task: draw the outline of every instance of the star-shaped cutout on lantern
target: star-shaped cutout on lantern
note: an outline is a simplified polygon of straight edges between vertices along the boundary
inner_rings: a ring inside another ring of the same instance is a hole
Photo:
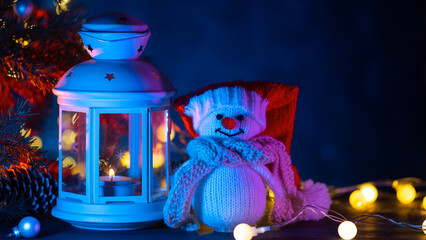
[[[152,76],[156,79],[159,80],[160,78],[160,76],[156,73],[155,72],[151,72]]]
[[[128,18],[124,16],[123,16],[119,18],[121,21],[126,22],[128,21]]]
[[[113,73],[109,74],[111,73],[107,73],[105,77],[106,78],[110,81],[113,79],[115,79],[114,74]]]
[[[92,44],[88,44],[87,48],[91,53],[93,50],[93,49],[91,45]]]
[[[143,45],[140,45],[139,49],[136,51],[141,52],[143,49]]]
[[[72,72],[69,72],[66,77],[69,78],[72,74]]]

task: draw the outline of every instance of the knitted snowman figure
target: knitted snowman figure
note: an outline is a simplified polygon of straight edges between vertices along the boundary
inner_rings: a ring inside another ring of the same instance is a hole
[[[255,224],[264,216],[266,201],[266,192],[265,185],[273,191],[275,196],[271,220],[275,222],[280,222],[290,219],[305,205],[315,205],[328,208],[331,202],[326,185],[308,180],[300,188],[300,180],[290,158],[285,144],[290,145],[298,90],[297,87],[277,83],[259,82],[233,82],[211,86],[175,100],[175,108],[180,113],[189,132],[199,137],[189,142],[187,149],[190,159],[182,165],[174,175],[174,181],[164,208],[164,220],[167,225],[174,228],[181,227],[187,230],[195,230],[199,228],[198,220],[220,232],[232,232],[234,227],[240,223]],[[306,211],[299,220],[314,220],[323,217]],[[196,216],[190,214],[191,204]]]

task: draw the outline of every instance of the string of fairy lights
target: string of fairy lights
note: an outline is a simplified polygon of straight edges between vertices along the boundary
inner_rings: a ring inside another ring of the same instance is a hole
[[[244,223],[237,225],[234,229],[233,235],[236,240],[249,240],[258,235],[268,231],[278,229],[297,221],[300,216],[306,211],[312,211],[317,214],[325,217],[335,222],[339,223],[337,230],[338,235],[345,240],[350,240],[356,237],[358,231],[356,224],[360,223],[375,224],[382,224],[368,221],[373,218],[413,231],[426,233],[426,220],[420,225],[416,225],[402,222],[398,222],[394,220],[378,214],[368,215],[364,214],[349,220],[342,214],[333,210],[313,205],[306,205],[292,218],[284,222],[275,225],[259,227],[253,227]],[[378,192],[377,187],[392,187],[395,191],[397,200],[403,204],[408,204],[414,201],[419,194],[416,191],[416,187],[426,186],[426,182],[416,178],[406,178],[393,181],[387,180],[370,182],[358,185],[331,190],[331,196],[335,198],[347,193],[351,192],[349,199],[349,204],[354,208],[359,210],[366,208],[376,201],[378,197]],[[422,208],[426,210],[426,197],[423,195]]]
[[[373,218],[414,231],[423,232],[426,234],[426,219],[421,226],[400,222],[394,220],[378,214],[366,215],[361,215],[349,220],[341,214],[330,209],[326,209],[319,206],[308,205],[303,207],[292,219],[279,224],[269,226],[257,227],[253,227],[246,224],[242,223],[235,227],[234,232],[234,238],[237,240],[249,240],[261,233],[281,228],[294,222],[306,211],[312,211],[333,221],[339,223],[337,230],[338,235],[345,240],[353,239],[357,234],[358,230],[356,224],[360,223],[379,224],[367,221]],[[378,187],[383,187],[394,188],[396,199],[403,204],[408,204],[414,201],[418,197],[423,197],[422,204],[422,208],[426,210],[426,198],[423,193],[417,193],[416,187],[426,187],[426,182],[416,178],[404,178],[396,180],[384,180],[369,182],[353,186],[338,188],[330,190],[331,198],[337,198],[345,194],[350,193],[349,198],[349,203],[352,208],[359,210],[366,209],[374,203],[378,197]],[[43,147],[41,138],[37,136],[33,136],[34,139],[33,146],[39,148]],[[73,143],[75,138],[75,134],[69,137],[65,133],[62,141]],[[31,135],[31,129],[21,131],[21,135]],[[273,192],[269,192],[269,197],[274,198]],[[129,157],[123,157],[122,161],[128,160]],[[175,134],[173,132],[170,140],[172,140]],[[69,164],[65,160],[63,164]]]

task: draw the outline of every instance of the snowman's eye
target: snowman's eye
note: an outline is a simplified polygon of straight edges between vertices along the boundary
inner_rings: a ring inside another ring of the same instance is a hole
[[[237,120],[242,121],[244,120],[244,116],[242,115],[238,115],[236,118]]]
[[[223,115],[219,114],[217,114],[216,117],[219,121],[220,120],[223,118]]]

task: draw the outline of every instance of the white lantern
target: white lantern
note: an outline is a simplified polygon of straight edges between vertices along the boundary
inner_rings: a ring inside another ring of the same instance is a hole
[[[94,59],[80,63],[65,73],[53,91],[57,95],[60,110],[59,139],[59,195],[56,206],[52,211],[53,215],[70,223],[76,227],[105,230],[121,230],[145,227],[162,220],[163,216],[162,211],[169,188],[169,138],[170,130],[169,109],[175,90],[165,76],[158,70],[148,63],[136,60],[142,52],[150,35],[147,25],[134,17],[121,13],[108,13],[91,19],[85,24],[80,32],[85,46]]]

